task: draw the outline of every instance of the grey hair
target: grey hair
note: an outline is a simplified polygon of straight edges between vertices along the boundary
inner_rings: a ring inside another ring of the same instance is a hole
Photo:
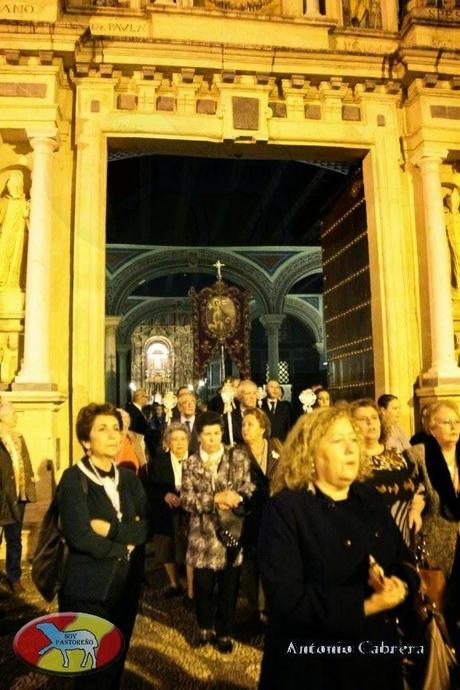
[[[163,444],[169,446],[169,441],[172,433],[176,431],[180,431],[186,434],[188,443],[190,443],[190,439],[191,435],[188,428],[185,424],[176,421],[168,425],[165,430],[163,436]]]

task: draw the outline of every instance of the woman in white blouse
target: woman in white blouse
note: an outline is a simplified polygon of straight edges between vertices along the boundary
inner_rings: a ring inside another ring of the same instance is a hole
[[[189,516],[180,506],[180,491],[182,483],[182,464],[189,456],[190,433],[186,425],[179,422],[174,422],[166,428],[163,438],[163,443],[169,451],[153,459],[148,472],[147,491],[151,506],[153,527],[155,535],[154,540],[155,561],[164,565],[169,584],[164,594],[165,598],[171,598],[181,593],[180,572],[184,568],[187,545]],[[193,596],[193,568],[187,566],[186,570],[187,590],[185,602],[189,604]]]

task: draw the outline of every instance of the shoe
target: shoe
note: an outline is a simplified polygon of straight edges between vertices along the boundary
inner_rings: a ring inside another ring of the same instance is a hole
[[[232,653],[234,646],[233,641],[228,637],[217,637],[215,641],[215,646],[218,651],[224,654]]]
[[[20,595],[24,593],[25,589],[19,579],[18,581],[8,581],[11,591],[16,595]]]
[[[182,589],[179,587],[168,586],[164,591],[162,595],[163,600],[164,599],[171,599],[178,596],[182,594]]]
[[[215,633],[213,630],[207,629],[200,629],[199,633],[198,644],[199,646],[203,646],[207,644],[211,644],[214,643],[215,639]]]
[[[185,594],[183,598],[183,602],[182,602],[185,609],[189,611],[193,611],[195,606],[194,603],[194,599]]]

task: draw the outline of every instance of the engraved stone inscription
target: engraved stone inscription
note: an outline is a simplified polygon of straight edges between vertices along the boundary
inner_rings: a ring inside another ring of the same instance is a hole
[[[45,98],[47,90],[47,85],[43,83],[14,83],[2,82],[0,85],[0,96],[18,97],[22,97]]]

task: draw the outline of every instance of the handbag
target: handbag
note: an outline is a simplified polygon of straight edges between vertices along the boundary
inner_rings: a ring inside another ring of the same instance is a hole
[[[58,486],[42,521],[35,552],[32,560],[31,577],[36,587],[45,600],[51,602],[62,587],[66,576],[66,567],[69,549],[61,528],[59,515],[58,496],[59,487]],[[88,488],[86,477],[80,472],[84,495],[87,496]]]
[[[421,581],[421,589],[428,597],[431,602],[442,612],[445,604],[446,580],[444,573],[440,568],[436,568],[432,566],[426,544],[426,539],[423,533],[416,535],[413,531],[411,534],[412,549]]]
[[[237,508],[224,510],[225,509],[216,508],[216,532],[219,539],[223,545],[227,548],[240,550],[241,546],[241,538],[245,514],[244,507],[238,506]]]
[[[232,551],[236,557],[237,553],[242,547],[242,543],[241,539],[244,520],[246,513],[243,503],[234,508],[226,510],[216,507],[215,516],[215,525],[217,537],[220,540],[224,547]],[[227,486],[232,487],[234,483],[233,470],[233,449],[230,449],[229,465]]]

